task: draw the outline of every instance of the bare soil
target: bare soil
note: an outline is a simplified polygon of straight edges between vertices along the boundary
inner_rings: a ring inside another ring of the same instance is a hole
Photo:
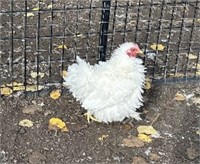
[[[88,124],[83,114],[85,110],[81,108],[80,104],[65,90],[59,99],[54,100],[47,96],[39,97],[29,96],[25,97],[16,93],[8,97],[2,98],[1,105],[1,146],[0,163],[78,163],[132,163],[135,156],[143,158],[147,163],[166,164],[197,164],[199,161],[199,136],[198,132],[200,123],[199,118],[200,104],[194,102],[194,99],[200,97],[200,89],[199,83],[192,84],[176,84],[165,86],[154,86],[144,94],[145,104],[143,108],[143,121],[133,121],[126,123],[118,123],[106,124],[94,122]],[[160,133],[160,138],[154,138],[151,143],[146,143],[142,148],[131,148],[122,145],[122,140],[130,135],[137,136],[137,132],[136,128],[140,125],[150,125],[158,113],[160,116],[152,126]],[[48,122],[51,117],[56,117],[60,118],[68,124],[69,132],[53,131],[48,129]],[[36,105],[42,106],[42,110],[33,114],[26,114],[22,112],[25,106],[32,107]],[[21,127],[17,124],[24,119],[30,119],[34,124],[32,128]],[[174,100],[174,96],[178,91],[188,96],[188,100],[182,101],[178,101]],[[103,135],[109,135],[102,141],[97,139]],[[150,156],[154,153],[160,157],[155,159]]]

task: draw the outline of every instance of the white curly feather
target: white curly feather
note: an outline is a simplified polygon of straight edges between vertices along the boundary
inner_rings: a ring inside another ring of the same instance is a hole
[[[133,117],[138,120],[142,119],[136,111],[136,109],[142,106],[142,98],[143,88],[145,77],[145,68],[142,64],[142,60],[137,58],[131,58],[125,54],[127,49],[134,45],[131,43],[125,43],[118,47],[114,52],[110,60],[106,62],[101,62],[93,66],[78,57],[77,58],[77,63],[76,63],[68,67],[68,75],[65,79],[64,85],[67,85],[70,90],[75,98],[81,102],[82,107],[86,109],[89,113],[95,116],[98,120],[106,123],[116,121],[121,121],[128,117]]]

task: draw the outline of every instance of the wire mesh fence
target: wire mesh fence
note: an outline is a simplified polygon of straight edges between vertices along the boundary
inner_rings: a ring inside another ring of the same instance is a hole
[[[1,80],[0,78],[1,89],[9,88],[17,91],[36,91],[52,85],[62,86],[62,71],[67,69],[68,65],[74,62],[77,55],[93,64],[100,60],[104,61],[109,58],[113,50],[122,42],[131,41],[138,43],[146,55],[144,63],[147,68],[147,77],[151,78],[157,81],[165,82],[172,79],[192,79],[199,80],[200,71],[200,1],[198,0],[131,0],[78,0],[74,1],[58,0],[4,0],[0,2],[0,12],[1,22],[0,26],[1,34],[0,41],[1,45],[0,52],[0,68]]]

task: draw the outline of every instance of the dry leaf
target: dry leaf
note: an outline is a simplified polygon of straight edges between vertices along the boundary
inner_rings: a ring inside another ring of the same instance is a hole
[[[27,17],[33,17],[34,15],[34,13],[30,12],[28,12],[27,15]]]
[[[200,104],[200,97],[196,97],[192,99],[194,104],[196,105]]]
[[[67,77],[68,72],[65,70],[62,71],[62,75],[63,79],[65,77]]]
[[[33,122],[31,120],[25,119],[23,121],[22,119],[19,123],[20,126],[25,127],[32,127],[33,126]]]
[[[100,141],[102,141],[107,138],[108,138],[109,135],[103,135],[97,139]]]
[[[14,86],[13,89],[13,91],[21,91],[25,90],[25,86]]]
[[[150,47],[154,50],[163,51],[165,47],[166,46],[164,46],[161,44],[152,44]]]
[[[136,156],[134,157],[133,158],[133,162],[130,164],[148,164],[144,158],[142,157]]]
[[[41,85],[36,86],[38,85],[27,85],[26,87],[26,91],[31,91],[32,92],[41,90],[45,87]]]
[[[159,155],[152,153],[150,155],[150,160],[155,161],[159,161],[161,158]]]
[[[184,74],[183,73],[179,73],[173,74],[175,73],[170,73],[169,76],[176,77],[184,77]]]
[[[65,45],[60,45],[56,48],[61,49],[67,49],[67,46]]]
[[[197,70],[196,75],[200,75],[200,71],[198,71]]]
[[[200,69],[200,64],[197,64],[195,68]]]
[[[49,120],[49,124],[48,128],[51,130],[60,130],[64,132],[67,132],[68,131],[68,127],[67,129],[65,122],[64,123],[61,119],[57,118],[52,118]]]
[[[197,59],[197,55],[191,54],[189,54],[188,57],[190,60]]]
[[[43,111],[42,107],[36,104],[33,105],[25,106],[22,110],[23,113],[28,114],[34,114],[36,112],[42,112]]]
[[[36,11],[40,10],[38,9],[40,8],[34,8],[31,10]]]
[[[58,99],[61,95],[61,91],[59,90],[54,90],[50,93],[50,97],[53,99]]]
[[[132,129],[132,125],[127,123],[125,125],[124,123],[121,127],[122,130],[129,131]]]
[[[139,134],[143,134],[154,135],[159,133],[151,126],[139,126],[138,125],[137,130]]]
[[[187,148],[186,151],[186,153],[189,159],[194,159],[198,157],[199,155],[199,154],[195,149],[191,148]]]
[[[144,141],[145,142],[149,142],[147,143],[151,142],[152,142],[152,141],[151,137],[145,134],[138,134],[138,139]]]
[[[1,87],[1,95],[10,96],[8,95],[12,94],[13,90],[11,88],[7,87],[3,87],[2,89]]]
[[[182,94],[178,92],[177,92],[174,99],[178,101],[185,101],[186,99],[186,97]]]
[[[148,78],[146,78],[145,81],[145,87],[143,87],[147,90],[151,88],[151,84],[152,80]]]
[[[53,5],[51,4],[50,3],[47,7],[47,9],[52,9]]]
[[[127,147],[143,147],[144,146],[144,142],[136,137],[132,136],[130,137],[132,138],[124,138],[122,142],[123,145]]]
[[[197,133],[195,134],[200,135],[200,129],[195,132]]]
[[[42,79],[45,75],[45,73],[39,72],[38,73],[36,72],[31,71],[31,74],[30,74],[32,78],[37,78],[35,77],[40,76]]]

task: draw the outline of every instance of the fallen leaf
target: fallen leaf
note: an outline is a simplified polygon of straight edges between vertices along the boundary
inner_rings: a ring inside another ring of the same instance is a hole
[[[27,15],[27,17],[33,17],[34,15],[34,13],[30,12],[28,12]]]
[[[145,134],[138,134],[138,139],[144,141],[144,142],[148,142],[148,143],[152,142],[152,141],[151,137]]]
[[[133,160],[132,164],[148,164],[144,158],[143,157],[135,156],[134,158],[133,156]]]
[[[200,75],[200,71],[198,71],[197,70],[196,75]]]
[[[186,151],[186,153],[189,159],[194,159],[198,157],[199,155],[199,154],[195,149],[191,148],[187,148]]]
[[[200,135],[200,129],[195,132],[197,133],[195,134]]]
[[[195,68],[200,69],[200,64],[197,64]]]
[[[186,99],[186,97],[182,94],[178,92],[177,92],[174,99],[177,101],[185,101]]]
[[[8,96],[12,94],[13,90],[11,88],[7,87],[3,87],[2,89],[1,87],[1,95],[3,95]]]
[[[27,85],[26,87],[26,91],[31,91],[32,92],[41,90],[45,87],[41,85],[36,86],[38,85]]]
[[[63,69],[62,74],[61,76],[64,77],[62,78],[67,77],[68,72],[65,70],[64,71]]]
[[[51,130],[61,130],[63,132],[67,132],[68,131],[68,127],[67,129],[65,122],[64,123],[61,119],[57,118],[52,118],[49,120],[49,124],[48,128]]]
[[[40,10],[38,9],[40,8],[34,8],[31,10],[36,11]]]
[[[152,44],[150,47],[154,50],[163,51],[165,47],[166,46],[164,46],[161,44]]]
[[[200,19],[196,19],[195,21],[199,23],[200,23]]]
[[[104,139],[108,138],[109,135],[103,135],[97,139],[102,142]]]
[[[139,126],[138,125],[137,130],[139,134],[143,134],[154,135],[159,133],[150,125],[151,126]]]
[[[56,48],[61,49],[67,49],[67,46],[65,45],[60,45]]]
[[[122,142],[123,145],[127,147],[143,147],[144,146],[144,142],[136,137],[132,136],[130,137],[132,138],[124,138]]]
[[[155,161],[159,161],[161,158],[159,155],[152,153],[150,155],[150,160]]]
[[[53,5],[51,4],[50,3],[47,7],[47,9],[52,9]]]
[[[25,119],[23,121],[22,119],[19,123],[20,126],[25,127],[32,127],[33,126],[33,122],[31,120]]]
[[[129,131],[132,129],[132,125],[127,123],[125,125],[124,123],[121,127],[122,130]]]
[[[39,77],[43,78],[45,75],[45,73],[39,72],[38,73],[36,72],[31,71],[31,74],[30,74],[32,78],[35,78],[39,76]]]
[[[192,99],[194,104],[196,105],[200,104],[200,97],[195,97]]]
[[[59,90],[54,90],[50,93],[50,97],[55,100],[56,99],[58,99],[61,95],[61,91]]]
[[[28,114],[34,114],[36,112],[42,112],[43,111],[42,107],[36,104],[33,105],[25,106],[22,110],[23,113]]]
[[[145,87],[143,87],[147,90],[149,90],[151,88],[151,84],[152,80],[148,78],[146,78],[145,81]]]
[[[170,73],[169,76],[176,77],[184,77],[184,74],[183,73],[179,73],[173,74],[175,73]]]
[[[198,58],[197,55],[191,54],[189,54],[188,57],[190,60],[197,59]]]
[[[25,86],[14,86],[13,89],[13,91],[21,91],[25,90]]]

